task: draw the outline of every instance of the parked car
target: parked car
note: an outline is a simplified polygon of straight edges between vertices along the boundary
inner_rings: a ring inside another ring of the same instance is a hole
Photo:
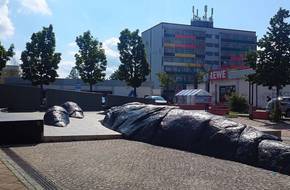
[[[144,98],[149,99],[153,99],[155,103],[155,104],[160,105],[166,105],[167,103],[167,102],[163,97],[159,96],[147,96]]]
[[[274,102],[278,100],[281,108],[282,114],[287,117],[290,117],[290,97],[283,96],[285,97],[278,97],[278,99],[276,98],[274,98],[269,101],[266,106],[266,110],[269,112],[271,112],[274,107]]]

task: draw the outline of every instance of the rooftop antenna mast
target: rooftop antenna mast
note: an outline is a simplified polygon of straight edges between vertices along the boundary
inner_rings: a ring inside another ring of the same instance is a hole
[[[211,15],[209,19],[212,23],[213,21],[213,8],[211,8]]]
[[[205,13],[203,19],[206,20],[207,20],[207,5],[205,5],[204,10]]]

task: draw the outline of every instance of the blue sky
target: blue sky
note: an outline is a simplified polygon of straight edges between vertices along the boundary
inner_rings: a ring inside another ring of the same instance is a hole
[[[0,39],[6,48],[14,42],[16,54],[15,59],[19,59],[21,52],[25,47],[25,43],[29,40],[32,33],[41,30],[42,26],[47,26],[53,24],[56,35],[56,46],[57,51],[62,53],[62,59],[58,72],[61,77],[66,77],[74,63],[74,53],[78,50],[74,42],[76,37],[89,29],[97,39],[103,42],[107,57],[108,63],[107,73],[108,75],[116,69],[119,63],[118,52],[116,46],[120,31],[126,28],[133,30],[137,29],[143,31],[161,22],[168,22],[185,24],[189,24],[192,14],[191,10],[193,5],[199,9],[199,14],[203,13],[203,8],[206,3],[209,8],[214,8],[214,23],[215,27],[220,27],[237,29],[252,30],[257,32],[258,39],[265,33],[270,19],[277,11],[281,7],[290,10],[290,4],[289,0],[108,0],[104,1],[96,0],[0,0]]]

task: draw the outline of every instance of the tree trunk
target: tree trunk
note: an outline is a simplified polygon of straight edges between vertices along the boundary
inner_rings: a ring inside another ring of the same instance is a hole
[[[43,95],[43,84],[40,84],[41,92]]]
[[[92,84],[90,82],[90,92],[92,92]]]
[[[276,87],[276,97],[278,98],[280,94],[280,88]]]
[[[44,93],[43,84],[40,84],[41,92],[40,91],[41,95],[40,100],[40,105],[43,105],[45,103],[43,101],[45,97]]]
[[[137,97],[136,88],[135,86],[134,89],[134,97]]]

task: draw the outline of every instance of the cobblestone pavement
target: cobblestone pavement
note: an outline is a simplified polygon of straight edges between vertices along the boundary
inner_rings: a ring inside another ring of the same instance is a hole
[[[0,159],[0,189],[3,190],[23,190],[27,189],[25,187],[17,178],[6,166]]]
[[[29,147],[15,147],[10,149],[29,163],[39,172],[58,186],[64,189],[149,189],[219,189],[290,189],[290,176],[288,176],[239,163],[176,150],[151,145],[138,142],[123,140],[104,140],[102,141],[92,141],[57,143],[45,143]]]

